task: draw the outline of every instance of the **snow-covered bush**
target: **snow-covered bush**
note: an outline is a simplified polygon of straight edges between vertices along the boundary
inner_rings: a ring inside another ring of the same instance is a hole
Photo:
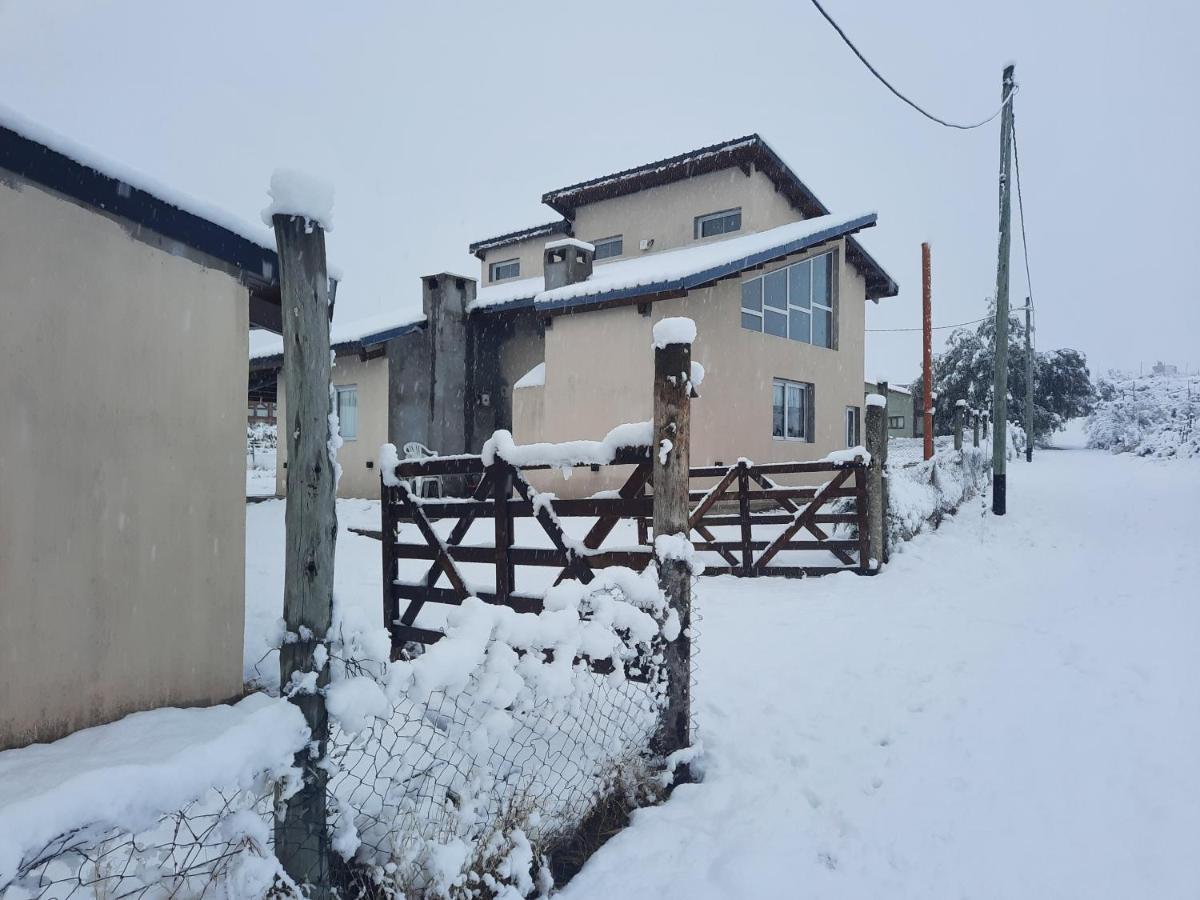
[[[663,633],[679,629],[663,599],[654,574],[609,567],[587,585],[568,580],[546,592],[543,613],[523,613],[470,598],[448,615],[444,637],[411,660],[387,661],[390,644],[386,631],[338,613],[330,646],[331,682],[326,698],[335,727],[329,763],[334,848],[378,889],[411,897],[520,897],[550,883],[542,858],[612,792],[651,781],[647,749],[659,719],[665,686],[656,662]]]
[[[945,515],[952,513],[987,486],[991,467],[990,442],[981,442],[981,447],[966,446],[960,451],[955,450],[950,439],[938,438],[933,458],[925,460],[908,452],[907,441],[919,443],[919,439],[893,439],[889,442],[887,526],[892,547],[910,539],[927,525],[936,528]],[[1010,430],[1011,440],[1024,442],[1024,431]],[[892,444],[898,444],[901,451],[900,460],[893,460]],[[1015,445],[1010,443],[1008,458],[1016,455]]]
[[[1088,446],[1113,452],[1165,458],[1200,456],[1200,377],[1171,375],[1127,376],[1111,372],[1099,384],[1100,400],[1087,421]]]

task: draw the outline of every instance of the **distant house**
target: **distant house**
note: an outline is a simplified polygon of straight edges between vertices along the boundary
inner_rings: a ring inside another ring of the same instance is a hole
[[[652,326],[664,316],[691,316],[700,328],[693,355],[708,371],[692,417],[692,459],[700,464],[731,462],[744,455],[761,461],[817,458],[859,439],[866,302],[896,295],[897,286],[854,236],[875,224],[876,214],[833,215],[760,137],[751,135],[545,193],[542,199],[559,217],[551,222],[472,243],[469,249],[480,260],[480,281],[450,272],[422,278],[422,307],[404,332],[385,339],[365,334],[338,362],[333,380],[341,385],[343,357],[353,366],[355,354],[387,380],[387,408],[358,395],[357,429],[372,444],[385,433],[393,443],[419,442],[442,454],[476,452],[496,428],[510,429],[519,443],[601,437],[617,424],[651,418]],[[343,451],[343,495],[379,496],[377,477],[369,484],[357,480],[368,462]],[[579,495],[609,486],[610,473],[581,472],[553,488],[561,495]]]
[[[246,350],[248,325],[278,326],[277,260],[268,234],[244,231],[35,127],[8,117],[0,126],[0,445],[0,749],[42,741],[143,708],[223,701],[241,691],[244,605],[244,479]]]
[[[888,431],[890,437],[917,437],[917,424],[914,414],[914,399],[911,391],[904,387],[888,383],[887,401]],[[864,382],[864,394],[879,394],[878,385],[870,382]]]

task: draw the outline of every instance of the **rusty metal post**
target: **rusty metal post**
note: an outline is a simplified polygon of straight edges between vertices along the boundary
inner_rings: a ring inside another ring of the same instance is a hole
[[[921,244],[922,251],[923,353],[923,428],[924,432],[923,455],[924,460],[932,459],[934,446],[933,435],[933,403],[932,344],[931,282],[931,256],[929,242]]]

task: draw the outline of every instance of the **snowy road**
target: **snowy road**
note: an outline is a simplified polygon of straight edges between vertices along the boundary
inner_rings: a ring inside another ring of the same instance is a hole
[[[1010,463],[1008,517],[996,520],[976,501],[936,533],[916,539],[874,580],[845,575],[807,582],[702,579],[697,713],[708,760],[705,783],[680,788],[666,805],[636,813],[634,823],[599,852],[561,895],[569,899],[654,897],[1173,898],[1200,897],[1200,551],[1200,463],[1160,463],[1081,450],[1040,452],[1033,466]]]

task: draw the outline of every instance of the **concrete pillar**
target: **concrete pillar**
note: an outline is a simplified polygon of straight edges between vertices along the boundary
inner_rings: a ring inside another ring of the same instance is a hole
[[[874,394],[867,397],[866,404],[866,448],[871,457],[867,475],[868,528],[870,558],[881,561],[883,556],[883,503],[882,466],[884,450],[884,436],[886,432],[886,402],[880,395]]]

